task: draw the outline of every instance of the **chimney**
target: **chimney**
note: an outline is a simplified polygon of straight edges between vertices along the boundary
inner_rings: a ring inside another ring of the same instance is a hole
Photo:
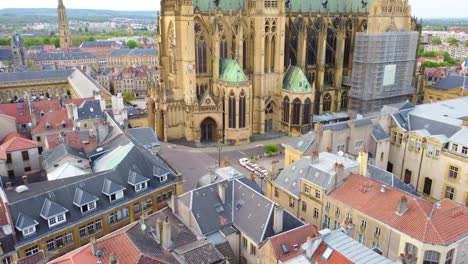
[[[155,231],[156,233],[156,242],[159,244],[163,243],[162,242],[161,237],[162,229],[161,231],[162,223],[162,219],[160,218],[159,217],[156,221]]]
[[[272,160],[271,164],[272,170],[272,174],[275,175],[279,174],[279,160],[275,159],[276,160]]]
[[[11,190],[13,188],[12,183],[13,182],[6,182],[6,190]]]
[[[219,197],[223,204],[225,204],[226,200],[226,187],[223,183],[219,183],[217,184],[218,186],[218,193]]]
[[[344,165],[341,163],[335,163],[335,186],[336,186],[341,183],[344,179],[345,175],[344,170]]]
[[[119,262],[117,256],[113,255],[109,258],[109,264],[119,264]]]
[[[281,233],[283,230],[283,219],[284,209],[280,206],[276,206],[274,207],[273,218],[273,229],[276,234]]]
[[[95,238],[96,237],[92,237],[90,240],[91,252],[94,255],[92,256],[97,256],[98,249],[97,242]]]
[[[311,162],[312,164],[316,164],[319,163],[319,152],[315,151],[311,153]]]
[[[161,237],[161,243],[163,247],[167,249],[171,247],[172,246],[171,233],[171,225],[167,217],[166,217],[165,221],[162,222]]]
[[[67,104],[66,106],[68,117],[71,121],[74,121],[78,119],[78,113],[77,106],[74,104]]]
[[[362,149],[359,153],[358,157],[359,167],[359,174],[366,177],[367,173],[368,154],[368,153],[367,149]]]
[[[23,185],[28,185],[29,181],[28,183],[28,176],[24,175],[23,174],[22,179]]]
[[[408,201],[405,195],[402,195],[399,200],[397,205],[396,212],[399,216],[402,216],[408,209]]]
[[[177,195],[173,194],[170,199],[169,203],[169,207],[171,208],[174,215],[178,215],[178,200]]]

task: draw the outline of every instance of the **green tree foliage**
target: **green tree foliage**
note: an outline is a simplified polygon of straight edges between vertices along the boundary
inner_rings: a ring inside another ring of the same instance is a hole
[[[0,45],[9,45],[10,44],[10,40],[7,38],[0,38]]]
[[[264,146],[264,152],[267,153],[277,153],[279,150],[279,146],[275,144],[271,144],[273,145],[268,145]]]
[[[420,52],[420,57],[437,57],[439,55],[438,52],[434,51],[425,51],[421,53]]]
[[[458,42],[459,42],[456,38],[452,37],[447,37],[445,41],[448,43],[449,43],[450,46],[458,46]]]
[[[422,63],[422,67],[425,68],[433,68],[444,67],[449,66],[447,62],[440,62],[424,61],[426,62]]]
[[[95,41],[96,39],[92,36],[91,35],[88,39],[88,41]]]
[[[468,48],[468,42],[465,42],[464,45],[464,47]]]
[[[441,45],[442,43],[441,39],[439,38],[433,38],[432,40],[432,44],[435,45]]]
[[[133,49],[137,47],[137,42],[134,40],[128,40],[126,43],[126,45],[128,48]]]
[[[123,99],[125,103],[129,103],[134,100],[136,99],[136,97],[134,93],[130,92],[126,92],[122,95],[123,97]]]

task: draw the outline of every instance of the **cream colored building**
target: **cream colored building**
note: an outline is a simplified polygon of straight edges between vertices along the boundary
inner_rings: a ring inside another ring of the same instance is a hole
[[[363,1],[357,0],[328,2],[295,0],[225,1],[191,0],[181,1],[170,0],[161,2],[161,14],[159,24],[159,55],[161,67],[161,76],[148,101],[149,119],[157,134],[165,140],[183,138],[192,142],[232,142],[231,138],[222,137],[229,134],[226,121],[228,113],[218,106],[206,107],[204,100],[206,90],[210,99],[217,104],[225,103],[230,94],[220,89],[219,83],[223,74],[223,59],[235,60],[251,84],[250,116],[246,119],[251,134],[263,134],[273,131],[282,131],[292,135],[299,135],[311,130],[313,114],[347,110],[356,32],[366,32],[411,31],[417,28],[416,21],[412,19],[408,1],[389,1],[385,0]],[[241,144],[249,131],[243,131],[234,144]]]

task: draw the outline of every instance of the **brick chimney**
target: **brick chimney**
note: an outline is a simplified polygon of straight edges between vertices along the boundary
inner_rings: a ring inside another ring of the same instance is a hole
[[[93,256],[97,256],[96,255],[98,251],[97,241],[96,241],[95,237],[92,237],[90,240],[90,244],[91,254],[92,252]]]
[[[225,204],[226,200],[226,186],[222,183],[218,183],[217,185],[218,189],[218,193],[219,197],[223,204]]]
[[[23,185],[28,185],[29,184],[28,180],[28,176],[24,175],[22,177],[22,181]]]
[[[312,164],[316,164],[320,162],[319,157],[319,152],[315,151],[314,150],[311,154],[311,162]]]
[[[359,174],[363,176],[366,176],[367,174],[368,154],[368,153],[367,149],[362,149],[359,153],[358,157],[359,167]]]
[[[280,206],[276,206],[274,207],[273,218],[273,229],[276,234],[281,233],[283,230],[283,219],[284,209]]]
[[[404,195],[402,195],[399,200],[397,205],[396,212],[399,216],[402,216],[408,209],[408,201],[406,196]]]

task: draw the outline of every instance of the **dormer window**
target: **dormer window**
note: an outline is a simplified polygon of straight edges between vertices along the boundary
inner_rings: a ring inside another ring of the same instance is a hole
[[[25,237],[29,235],[33,234],[37,231],[36,230],[35,226],[30,226],[32,227],[29,227],[25,229],[22,230],[23,236],[25,236]]]
[[[82,206],[81,207],[81,212],[84,213],[95,209],[96,207],[96,201],[89,203]]]
[[[29,236],[35,233],[36,231],[36,225],[40,224],[37,221],[22,213],[19,213],[15,226],[18,231],[21,231],[24,237]]]
[[[40,112],[40,117],[42,117],[46,114],[45,113],[42,109]]]
[[[129,172],[128,183],[134,187],[135,191],[135,192],[139,192],[143,190],[147,189],[149,179],[145,177],[134,171],[130,170]]]
[[[135,191],[138,192],[143,190],[147,188],[147,182],[143,182],[143,183],[135,185]]]
[[[44,202],[42,209],[40,214],[42,218],[48,221],[49,228],[60,224],[66,222],[66,213],[69,210],[56,203],[48,199],[47,198]]]
[[[62,128],[66,128],[67,127],[67,123],[64,121],[62,121],[61,126]]]
[[[162,167],[156,166],[154,166],[153,169],[153,176],[157,177],[160,183],[167,181],[167,178],[169,174],[169,171]]]
[[[108,179],[105,179],[104,182],[102,192],[109,197],[110,202],[112,202],[123,198],[124,196],[124,192],[123,192],[126,188],[113,182]]]
[[[51,125],[48,121],[45,125],[45,126],[48,131],[51,127]]]

